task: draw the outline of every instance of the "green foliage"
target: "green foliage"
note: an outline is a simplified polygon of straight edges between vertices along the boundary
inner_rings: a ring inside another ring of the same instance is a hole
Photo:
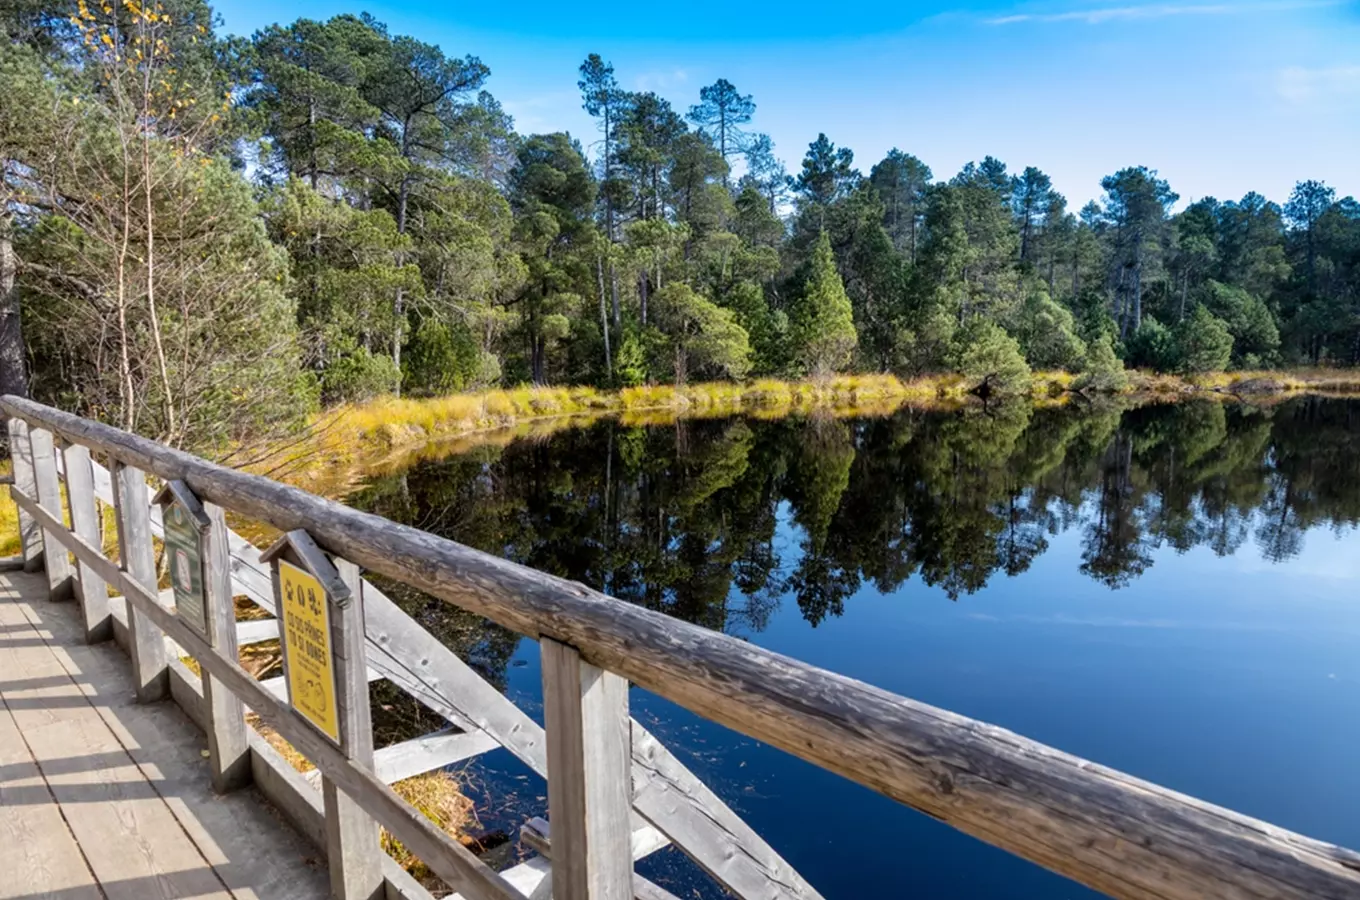
[[[1175,369],[1179,360],[1176,336],[1171,331],[1155,319],[1147,317],[1127,343],[1127,362],[1137,368],[1150,368],[1159,372],[1168,372]]]
[[[305,416],[321,392],[327,402],[399,390],[433,395],[506,381],[620,386],[702,377],[825,376],[849,370],[916,374],[963,366],[970,377],[1022,384],[1021,365],[1082,371],[1085,384],[1118,385],[1117,358],[1167,372],[1294,363],[1360,364],[1360,204],[1319,182],[1301,181],[1283,207],[1253,192],[1229,203],[1206,197],[1173,214],[1177,194],[1153,169],[1129,166],[1102,179],[1103,197],[1072,212],[1046,172],[985,157],[938,181],[924,161],[895,148],[861,176],[851,151],[819,133],[791,179],[770,138],[754,131],[756,100],[720,77],[686,101],[622,89],[610,63],[591,53],[579,70],[583,106],[600,126],[589,152],[568,134],[520,135],[486,86],[491,73],[481,61],[396,33],[366,13],[273,26],[248,39],[218,39],[203,0],[167,0],[165,18],[117,5],[68,16],[27,0],[0,14],[0,154],[6,161],[0,245],[17,253],[18,289],[1,298],[0,319],[22,298],[27,347],[16,329],[0,330],[0,360],[30,360],[37,394],[176,441],[219,441]],[[271,387],[239,403],[250,377]]]
[[[642,342],[634,332],[630,331],[625,334],[614,359],[614,381],[620,387],[633,387],[645,383],[647,379],[646,353]]]
[[[1128,380],[1123,363],[1115,354],[1113,338],[1108,335],[1102,335],[1088,345],[1081,375],[1074,384],[1075,388],[1100,392],[1113,393],[1122,390],[1127,384]]]
[[[1222,320],[1233,339],[1232,350],[1234,363],[1254,367],[1274,364],[1281,343],[1279,332],[1271,313],[1263,301],[1242,288],[1210,281],[1207,286],[1206,306],[1213,315]]]
[[[979,317],[971,320],[956,334],[951,352],[951,361],[954,369],[994,394],[1022,394],[1028,391],[1031,383],[1031,372],[1021,351],[1019,343],[993,322]]]
[[[1086,344],[1076,335],[1074,317],[1070,311],[1050,299],[1042,289],[1030,291],[1024,302],[1011,317],[1010,332],[1017,340],[1028,363],[1034,368],[1074,370],[1080,366],[1086,354]]]
[[[844,370],[849,363],[857,342],[851,304],[835,265],[828,236],[823,232],[816,245],[802,289],[793,306],[790,318],[790,338],[794,355],[802,370],[817,378]]]
[[[719,377],[742,379],[750,369],[751,350],[747,333],[737,322],[734,313],[707,300],[682,283],[671,283],[655,294],[656,319],[665,331],[672,353],[674,378],[677,384],[685,384],[691,371],[708,373]]]
[[[401,374],[390,356],[375,354],[363,347],[354,347],[338,352],[321,373],[321,398],[325,403],[358,402],[394,392],[401,383]]]
[[[1177,371],[1187,373],[1217,372],[1226,369],[1231,358],[1234,340],[1228,326],[1202,305],[1197,307],[1174,329]]]
[[[404,393],[427,396],[454,393],[482,383],[482,360],[476,340],[465,327],[453,326],[434,320],[428,320],[421,323],[410,341],[403,358],[402,380]]]

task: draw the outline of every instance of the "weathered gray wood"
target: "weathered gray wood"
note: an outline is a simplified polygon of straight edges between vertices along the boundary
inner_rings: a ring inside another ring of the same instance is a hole
[[[631,720],[634,798],[634,806],[666,833],[717,880],[744,898],[776,897],[803,900],[820,900],[820,896],[799,873],[763,841],[745,821],[725,804],[639,723]]]
[[[274,697],[232,659],[227,659],[208,646],[205,640],[158,602],[155,590],[149,590],[104,557],[98,549],[64,528],[55,534],[61,544],[92,567],[127,598],[129,607],[143,613],[198,660],[201,668],[218,678],[292,745],[336,781],[337,785],[402,841],[444,881],[473,900],[523,900],[523,896],[498,875],[403,800],[371,772],[352,764],[340,750],[290,707]],[[33,499],[16,490],[15,501],[28,510],[44,529],[62,526]]]
[[[1360,854],[1295,834],[1057,751],[1010,732],[917,702],[617,600],[588,589],[257,477],[225,469],[176,450],[14,396],[0,401],[9,415],[20,416],[168,478],[181,477],[201,495],[283,530],[306,527],[324,548],[525,634],[544,635],[579,648],[586,659],[693,711],[892,797],[953,826],[1105,893],[1122,898],[1351,898],[1360,888]]]
[[[35,789],[43,785],[42,775],[8,710],[0,698],[0,766],[6,774],[0,781],[0,874],[0,898],[62,897],[71,900],[104,900],[94,878],[80,856],[80,851],[55,800],[45,791],[35,796]]]
[[[377,750],[374,755],[374,770],[379,778],[390,784],[467,760],[499,747],[499,743],[482,731],[460,732],[446,729]]]
[[[158,581],[150,525],[150,509],[145,476],[140,468],[114,462],[113,475],[120,555],[124,572],[154,598],[158,597]],[[130,636],[129,649],[133,667],[137,699],[142,702],[154,702],[168,696],[167,656],[163,632],[137,607],[129,603],[127,611]]]
[[[542,664],[545,726],[547,742],[549,812],[557,842],[553,871],[553,892],[557,900],[629,900],[632,895],[632,866],[630,829],[631,787],[628,721],[628,686],[625,679],[584,662],[575,648],[545,638],[540,641]]]
[[[48,429],[33,427],[29,432],[33,469],[39,502],[60,520],[64,515],[53,435]],[[60,544],[52,542],[44,531],[44,561],[49,587],[49,598],[54,601],[65,601],[71,599],[75,592],[74,572],[66,553],[60,551]]]
[[[373,767],[373,743],[364,651],[363,621],[359,569],[343,559],[335,559],[336,577],[344,584],[347,603],[343,608],[333,601],[331,610],[332,648],[336,663],[336,680],[341,750],[352,764],[371,771]],[[342,793],[326,769],[322,768],[322,790],[326,816],[327,852],[331,875],[332,895],[336,900],[373,900],[383,893],[382,856],[377,822],[353,800]],[[308,559],[311,570],[326,560]]]
[[[521,828],[520,835],[521,842],[551,861],[552,851],[550,825],[546,820],[534,816]],[[635,900],[679,900],[671,894],[642,876],[634,873],[632,887]],[[639,838],[648,841],[650,836],[657,833],[651,829],[634,831],[633,859],[638,859],[662,847],[651,843],[639,844]],[[552,872],[550,868],[543,872],[543,885],[551,887]],[[515,885],[523,889],[528,878]]]
[[[63,449],[62,458],[73,530],[93,545],[101,546],[102,524],[95,493],[92,462],[89,449],[77,444],[72,444]],[[87,565],[79,564],[77,582],[86,638],[89,644],[111,639],[112,629],[107,584]]]
[[[204,672],[203,687],[207,717],[211,772],[214,789],[221,793],[226,793],[249,784],[251,779],[249,752],[243,706],[239,698],[220,684],[212,675]],[[209,643],[228,659],[238,659],[233,589],[231,583],[225,509],[209,502],[204,509],[209,525],[204,541],[204,600]]]
[[[261,643],[271,640],[276,640],[280,638],[279,623],[276,618],[240,621],[236,623],[236,638],[238,647]]]
[[[540,817],[531,817],[521,829],[521,840],[532,849],[551,858],[550,840],[551,834],[549,821]],[[634,860],[641,859],[670,845],[668,841],[655,828],[646,827],[633,830],[631,837],[631,853]]]
[[[32,451],[29,439],[29,424],[20,418],[9,418],[7,422],[10,450],[13,467],[13,485],[33,498],[38,495],[34,476]],[[41,532],[33,517],[21,509],[18,517],[24,570],[34,572],[40,566],[43,550]]]

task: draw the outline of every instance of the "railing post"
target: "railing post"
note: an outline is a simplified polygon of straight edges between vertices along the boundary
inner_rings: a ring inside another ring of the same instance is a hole
[[[549,816],[553,839],[552,894],[555,900],[632,900],[631,811],[632,804],[631,761],[627,679],[584,662],[575,648],[546,637],[540,637],[547,749]]]
[[[351,602],[334,616],[332,623],[333,644],[337,661],[337,697],[340,719],[341,748],[352,761],[372,772],[374,754],[362,608],[362,581],[357,565],[336,557],[334,561],[341,579],[352,592]],[[383,853],[377,823],[323,773],[322,780],[332,892],[335,900],[370,900],[384,891],[381,862]]]
[[[18,418],[9,418],[8,423],[9,441],[15,486],[28,497],[37,497],[28,423]],[[36,572],[40,565],[44,550],[40,529],[31,514],[20,507],[18,514],[19,527],[25,572]]]
[[[328,560],[305,531],[288,532],[260,557],[271,566],[289,701],[292,708],[337,746],[351,763],[372,772],[374,755],[368,689],[361,579],[357,566],[340,558]],[[377,822],[335,784],[324,766],[320,765],[331,893],[334,900],[374,900],[385,892],[382,864],[383,856]]]
[[[243,704],[237,696],[205,672],[203,680],[213,787],[221,794],[248,785],[252,779]],[[231,585],[228,533],[224,509],[214,504],[203,504],[210,523],[206,539],[204,599],[209,644],[221,655],[233,661],[239,660],[236,630],[234,595]]]
[[[54,439],[50,431],[40,428],[31,428],[29,434],[38,503],[60,521],[65,519],[60,488],[60,477],[57,469]],[[45,550],[43,558],[49,585],[49,598],[54,601],[64,601],[73,598],[75,589],[74,574],[65,546],[53,535],[44,530],[43,543]]]
[[[150,508],[145,474],[139,469],[111,459],[117,519],[121,567],[125,573],[146,589],[153,597],[158,595],[158,582],[150,522]],[[134,673],[136,696],[139,702],[152,702],[168,697],[169,686],[167,658],[163,632],[129,602],[126,606],[129,632],[129,647]]]
[[[63,456],[69,505],[73,529],[77,535],[97,548],[102,546],[101,521],[95,494],[92,460],[89,449],[81,445],[73,444],[64,447]],[[112,623],[107,585],[92,568],[82,562],[78,562],[78,588],[86,641],[91,644],[110,639],[112,635]]]

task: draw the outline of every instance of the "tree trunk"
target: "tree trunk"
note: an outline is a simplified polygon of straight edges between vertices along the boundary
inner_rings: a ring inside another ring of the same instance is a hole
[[[404,287],[399,285],[395,290],[392,347],[392,357],[397,374],[395,393],[398,398],[401,394],[401,358],[404,318]],[[397,227],[398,235],[404,237],[407,229],[410,177],[408,172],[402,176],[398,192]],[[409,134],[411,123],[409,117],[403,125],[401,150],[403,159],[409,161],[411,157]],[[404,253],[399,251],[396,255],[395,263],[399,271],[404,265]]]
[[[648,301],[649,297],[648,286],[648,280],[647,273],[639,273],[638,280],[638,284],[640,311],[640,318],[641,324],[646,327],[648,319]]]
[[[0,212],[0,393],[27,397],[29,392],[25,347],[22,333],[19,300],[16,286],[17,262],[13,247],[13,223],[11,213],[6,209]]]
[[[616,332],[621,334],[621,311],[618,284],[617,272],[612,261],[609,268],[610,274],[611,294],[613,318]]]
[[[1135,335],[1141,326],[1141,304],[1142,296],[1141,273],[1141,252],[1135,265],[1134,274],[1132,313],[1132,328]]]
[[[606,302],[605,285],[602,256],[597,255],[597,272],[599,296],[599,307],[603,338],[606,373],[608,380],[612,383],[612,364],[609,326]]]
[[[170,381],[155,296],[155,221],[153,209],[153,179],[150,158],[150,135],[144,132],[142,136],[143,192],[145,211],[146,251],[146,299],[163,395],[163,405],[167,442],[174,444],[178,439],[175,401]],[[146,85],[147,95],[150,96],[150,86]],[[143,114],[149,117],[149,110],[145,110]]]

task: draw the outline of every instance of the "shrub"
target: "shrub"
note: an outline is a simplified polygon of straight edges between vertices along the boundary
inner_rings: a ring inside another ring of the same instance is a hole
[[[991,392],[1006,394],[1028,392],[1031,382],[1031,371],[1022,354],[1018,342],[997,325],[989,320],[975,318],[964,326],[957,335],[951,355],[954,369],[969,378],[977,380]]]
[[[1200,305],[1178,325],[1174,333],[1176,348],[1176,369],[1183,374],[1223,371],[1228,365],[1232,354],[1233,338],[1226,324]]]
[[[400,372],[390,356],[372,354],[367,348],[358,347],[337,357],[328,364],[321,374],[322,401],[329,403],[362,401],[395,392],[400,382]]]

